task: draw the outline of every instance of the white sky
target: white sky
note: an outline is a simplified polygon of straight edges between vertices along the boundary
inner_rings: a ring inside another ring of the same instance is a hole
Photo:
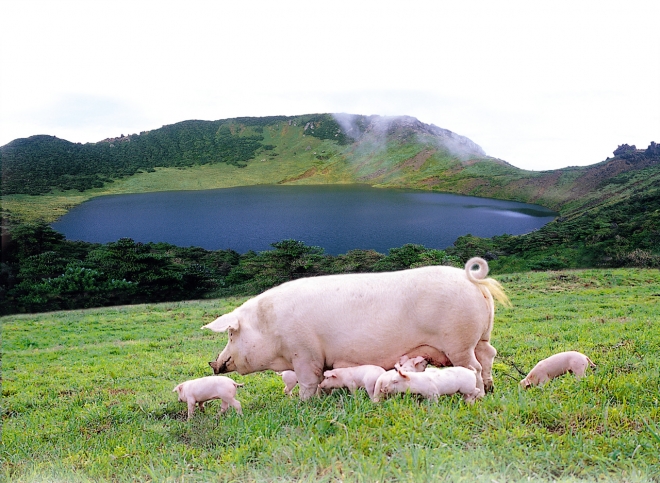
[[[470,138],[490,154],[521,168],[539,170],[592,164],[605,160],[620,143],[635,144],[639,149],[660,138],[660,2],[656,0],[596,1],[487,1],[285,0],[255,1],[51,0],[0,0],[0,144],[37,134],[49,134],[75,142],[93,142],[108,137],[141,132],[188,119],[212,120],[246,116],[295,115],[321,112],[412,116]]]

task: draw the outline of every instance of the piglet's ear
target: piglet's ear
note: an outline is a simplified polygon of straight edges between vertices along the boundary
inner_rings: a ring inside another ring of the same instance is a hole
[[[223,315],[212,322],[202,327],[202,329],[209,329],[215,332],[224,332],[229,329],[238,330],[239,326],[239,320],[233,312],[228,314]]]
[[[401,377],[405,379],[409,379],[409,377],[406,373],[401,371],[400,367],[397,367],[396,369],[398,373]]]

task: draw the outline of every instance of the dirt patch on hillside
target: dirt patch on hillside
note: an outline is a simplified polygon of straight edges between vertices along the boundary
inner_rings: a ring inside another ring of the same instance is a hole
[[[469,159],[465,161],[462,161],[461,164],[464,168],[465,167],[471,166],[478,163],[482,161],[481,159],[477,159],[473,158],[474,159]]]
[[[437,176],[433,176],[428,178],[427,178],[420,181],[420,184],[430,187],[436,186],[440,184],[440,180]]]
[[[360,181],[367,181],[372,180],[381,176],[387,173],[388,171],[387,169],[383,168],[367,175],[362,176],[357,179]]]
[[[371,181],[377,178],[383,177],[409,167],[417,171],[426,163],[431,156],[437,152],[437,150],[427,149],[395,166],[380,168],[368,174],[357,177],[358,181]],[[358,171],[362,168],[369,167],[372,159],[368,158],[366,160],[358,165],[356,171]]]
[[[518,180],[509,184],[508,188],[525,191],[532,190],[533,192],[529,201],[535,201],[544,197],[548,189],[555,190],[558,182],[562,175],[562,171],[554,171],[545,175],[537,177]]]
[[[652,159],[635,160],[635,161],[619,158],[613,158],[606,163],[589,166],[583,176],[580,177],[578,182],[571,189],[572,197],[576,198],[584,196],[588,192],[596,190],[605,180],[612,178],[622,173],[633,170],[640,170],[648,167],[657,162],[656,160]]]
[[[479,188],[486,187],[486,188],[490,187],[490,183],[487,180],[479,178],[473,178],[462,182],[462,188],[466,193],[470,193]]]
[[[283,184],[297,181],[302,179],[309,178],[317,174],[317,167],[313,167],[298,175],[284,179],[279,181],[278,184]]]
[[[419,170],[426,162],[431,156],[437,152],[437,150],[424,150],[413,157],[403,162],[401,166],[402,168],[411,167],[415,170]]]

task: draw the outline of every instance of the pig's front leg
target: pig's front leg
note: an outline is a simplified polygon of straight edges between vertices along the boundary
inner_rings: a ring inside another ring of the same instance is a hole
[[[298,359],[293,361],[294,370],[298,379],[299,389],[299,395],[301,400],[306,400],[318,393],[319,389],[318,386],[323,379],[323,364],[316,364],[309,360]]]
[[[196,404],[196,401],[192,400],[188,400],[187,402],[188,410],[188,418],[186,419],[190,420],[192,417],[193,416]]]

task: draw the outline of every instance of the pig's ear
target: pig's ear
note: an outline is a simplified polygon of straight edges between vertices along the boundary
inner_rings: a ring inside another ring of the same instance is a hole
[[[202,327],[202,329],[209,329],[215,332],[224,332],[231,328],[238,331],[239,325],[239,321],[235,314],[230,313],[222,316],[216,319],[212,322]]]

